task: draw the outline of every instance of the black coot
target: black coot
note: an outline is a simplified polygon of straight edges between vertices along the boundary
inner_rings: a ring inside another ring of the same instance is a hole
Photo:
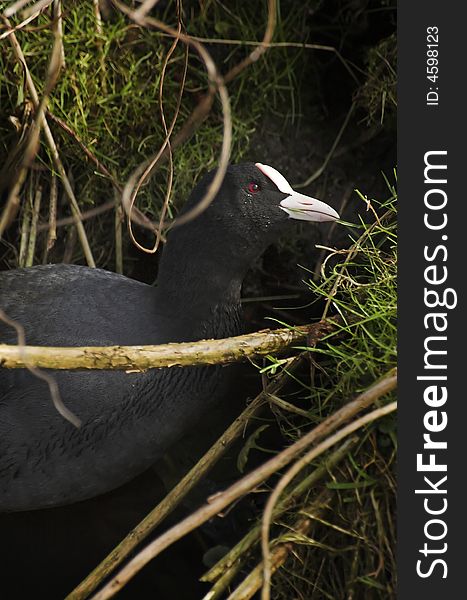
[[[338,218],[337,213],[326,204],[293,191],[285,178],[273,168],[262,164],[246,163],[229,167],[223,184],[214,201],[202,215],[170,233],[161,261],[157,288],[106,271],[71,265],[48,265],[0,273],[0,306],[8,316],[24,326],[28,345],[63,346],[155,344],[232,336],[241,333],[240,294],[242,281],[251,263],[277,236],[291,218],[312,221],[329,221]],[[76,429],[54,410],[47,385],[25,370],[0,369],[0,511],[21,511],[69,504],[102,494],[126,482],[149,467],[156,459],[216,403],[220,402],[229,383],[229,370],[221,367],[195,367],[191,368],[155,369],[145,373],[53,371],[65,404],[82,420],[82,428]],[[211,172],[194,188],[185,210],[199,201],[213,176]],[[0,343],[16,343],[15,332],[0,322]]]

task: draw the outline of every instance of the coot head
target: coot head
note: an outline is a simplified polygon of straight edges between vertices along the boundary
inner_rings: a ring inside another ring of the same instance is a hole
[[[201,216],[199,225],[205,228],[207,222],[216,224],[216,229],[227,235],[241,233],[248,236],[268,237],[283,228],[284,224],[291,219],[320,222],[337,220],[340,216],[333,208],[321,201],[294,191],[284,176],[273,167],[260,163],[242,163],[229,166],[220,189],[212,203]],[[211,170],[194,189],[184,208],[183,213],[193,208],[203,197],[216,172]]]

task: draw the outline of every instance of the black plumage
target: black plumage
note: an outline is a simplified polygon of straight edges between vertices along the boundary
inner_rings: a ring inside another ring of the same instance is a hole
[[[28,345],[66,346],[154,344],[233,336],[241,333],[240,291],[243,279],[250,265],[285,227],[290,217],[307,220],[334,220],[338,215],[328,205],[294,192],[278,172],[265,165],[248,163],[229,167],[221,188],[211,205],[197,218],[171,231],[161,261],[157,285],[153,287],[103,270],[71,265],[48,265],[0,273],[0,306],[8,316],[24,326]],[[230,383],[231,370],[217,366],[162,369],[154,369],[144,373],[128,373],[113,371],[52,371],[65,404],[83,421],[79,430],[64,419],[54,408],[47,385],[27,371],[0,369],[0,511],[17,511],[64,505],[105,493],[142,472],[215,404],[221,401]],[[200,200],[213,176],[207,175],[193,191],[184,210],[189,209]],[[16,343],[15,330],[0,322],[0,343]]]

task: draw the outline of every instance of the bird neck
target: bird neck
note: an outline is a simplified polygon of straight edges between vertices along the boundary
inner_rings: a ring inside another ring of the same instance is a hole
[[[175,320],[179,325],[176,337],[188,341],[192,339],[229,337],[241,333],[240,300],[241,288],[244,277],[251,263],[257,255],[261,253],[262,248],[252,248],[251,242],[244,241],[240,238],[225,240],[207,230],[204,236],[199,236],[199,231],[192,234],[191,227],[187,225],[171,232],[163,252],[159,268],[157,288],[157,305],[162,308],[167,319],[171,321],[171,333]]]

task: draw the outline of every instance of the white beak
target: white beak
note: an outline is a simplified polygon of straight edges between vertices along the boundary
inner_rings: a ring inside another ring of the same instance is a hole
[[[280,208],[286,212],[292,219],[318,222],[333,221],[339,218],[339,214],[330,206],[323,202],[316,199],[294,191],[284,176],[271,166],[258,163],[256,163],[256,167],[273,182],[280,191],[289,195],[280,202]]]

